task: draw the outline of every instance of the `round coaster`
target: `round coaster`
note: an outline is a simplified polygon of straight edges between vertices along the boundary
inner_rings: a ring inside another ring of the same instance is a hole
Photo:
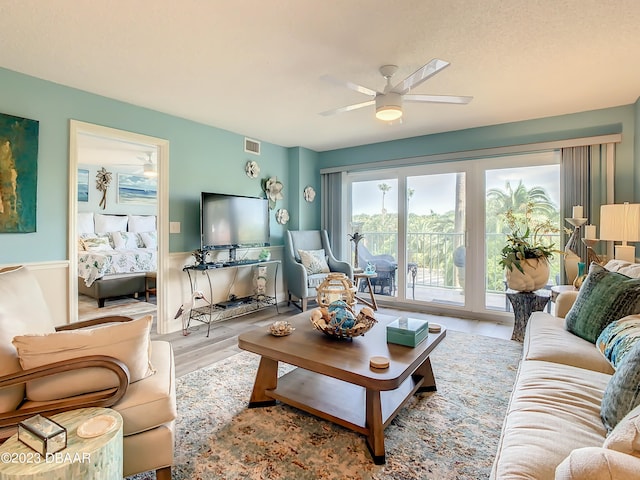
[[[438,324],[433,323],[429,323],[429,332],[432,333],[438,333],[442,330],[442,326]]]
[[[76,432],[79,437],[84,438],[93,438],[104,434],[108,432],[116,426],[117,422],[116,418],[110,415],[98,415],[87,420],[80,425],[78,427]]]
[[[384,369],[389,367],[389,360],[387,357],[381,356],[374,356],[370,358],[370,366],[373,368],[380,369]]]

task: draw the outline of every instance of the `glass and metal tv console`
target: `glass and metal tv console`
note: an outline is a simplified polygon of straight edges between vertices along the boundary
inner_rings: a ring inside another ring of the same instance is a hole
[[[203,323],[207,325],[207,337],[209,336],[211,324],[257,311],[274,305],[278,314],[279,312],[277,300],[277,282],[280,260],[269,260],[265,261],[244,259],[232,261],[199,264],[184,267],[183,271],[187,273],[189,279],[192,299],[194,292],[203,289],[198,287],[198,276],[205,276],[208,287],[208,298],[204,290],[205,298],[197,301],[191,309],[184,330],[186,334],[192,320]],[[218,303],[212,303],[214,288],[214,282],[210,273],[220,269],[239,268],[248,268],[266,267],[266,283],[264,291],[260,292],[254,291],[253,295],[238,298],[234,297],[226,301]],[[267,279],[273,278],[272,286]],[[274,294],[269,294],[267,290]]]

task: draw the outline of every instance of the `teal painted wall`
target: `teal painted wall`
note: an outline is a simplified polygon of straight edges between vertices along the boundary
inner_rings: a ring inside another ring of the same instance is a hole
[[[302,147],[289,148],[289,184],[285,193],[291,198],[289,205],[290,221],[287,228],[295,230],[318,229],[320,224],[321,201],[320,196],[319,153]],[[307,202],[303,196],[304,189],[308,186],[312,186],[316,192],[316,198],[311,202]]]
[[[319,153],[320,168],[324,168],[445,153],[549,141],[616,133],[622,133],[622,142],[616,147],[616,170],[615,181],[616,199],[621,198],[639,200],[640,189],[636,188],[634,179],[637,175],[634,159],[634,154],[636,134],[640,134],[638,123],[638,101],[636,104],[599,110],[484,127],[455,131],[324,152]]]
[[[68,154],[69,120],[74,119],[166,139],[170,142],[169,221],[181,222],[182,234],[170,234],[170,252],[187,252],[199,247],[199,197],[201,190],[247,195],[262,196],[261,179],[275,175],[285,184],[284,198],[276,207],[290,210],[292,221],[286,226],[277,225],[273,210],[271,214],[272,245],[281,245],[285,228],[320,228],[320,168],[426,155],[612,133],[622,133],[623,139],[616,149],[616,199],[640,199],[640,181],[634,159],[640,157],[640,102],[630,105],[574,114],[444,133],[320,153],[301,148],[287,148],[263,142],[261,157],[243,153],[243,134],[234,133],[41,80],[0,68],[0,112],[36,120],[40,123],[38,170],[37,232],[30,234],[0,234],[0,264],[26,262],[57,261],[67,259],[68,199]],[[257,160],[261,168],[260,178],[251,179],[243,172],[247,160]],[[309,204],[302,199],[302,191],[307,184],[313,186],[317,193],[315,201]]]
[[[170,234],[170,252],[190,251],[199,247],[199,197],[202,190],[256,196],[262,196],[260,180],[266,176],[276,176],[287,185],[289,179],[287,149],[262,141],[262,154],[258,157],[244,152],[243,135],[219,129],[45,81],[0,68],[0,112],[40,121],[38,171],[37,232],[30,234],[0,234],[0,264],[26,262],[57,261],[67,259],[69,120],[73,119],[167,139],[170,143],[169,220],[181,222],[181,234]],[[277,224],[271,211],[271,244],[283,244],[284,227]],[[244,166],[248,160],[257,160],[261,168],[260,178],[252,179],[245,175]],[[289,197],[285,197],[278,207],[288,208]]]

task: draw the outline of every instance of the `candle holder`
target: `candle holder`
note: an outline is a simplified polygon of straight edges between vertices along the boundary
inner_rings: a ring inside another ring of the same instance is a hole
[[[358,244],[364,237],[365,236],[356,231],[355,233],[348,235],[350,242],[351,240],[354,244],[354,259],[353,266],[355,271],[361,271],[363,270],[359,269],[358,262],[359,255],[358,254]]]
[[[594,246],[599,242],[599,239],[589,239],[583,238],[582,241],[586,247],[587,253],[587,266],[594,262],[601,265],[603,264],[602,260],[594,250]]]
[[[581,259],[577,252],[578,248],[579,231],[582,225],[586,223],[588,219],[586,218],[565,218],[565,220],[574,227],[574,229],[565,246],[565,253],[564,260],[566,279],[569,284],[572,284],[578,275],[578,263]]]

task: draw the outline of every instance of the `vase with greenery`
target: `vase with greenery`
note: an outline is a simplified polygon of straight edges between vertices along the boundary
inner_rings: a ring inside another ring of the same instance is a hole
[[[534,214],[534,204],[530,202],[523,206],[522,211],[517,212],[510,209],[504,215],[505,223],[509,230],[505,246],[501,250],[500,265],[504,267],[508,287],[514,290],[523,291],[532,291],[542,288],[547,284],[549,276],[549,261],[555,253],[563,253],[556,249],[553,243],[549,240],[549,236],[558,232],[559,228],[551,224],[548,218],[537,218]]]

